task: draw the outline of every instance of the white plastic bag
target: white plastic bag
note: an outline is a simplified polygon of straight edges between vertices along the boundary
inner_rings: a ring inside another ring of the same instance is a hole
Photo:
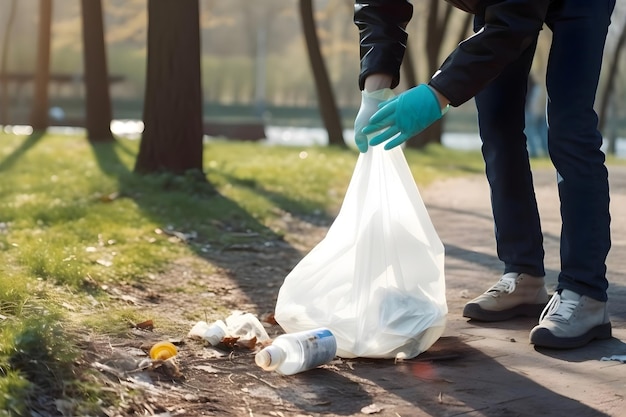
[[[279,291],[274,317],[284,330],[289,333],[323,327],[330,329],[337,339],[339,357],[393,358],[397,357],[412,358],[428,349],[444,332],[447,311],[444,274],[444,249],[428,215],[401,148],[397,147],[387,151],[378,146],[359,156],[339,214],[329,229],[325,238],[295,266],[285,279]]]

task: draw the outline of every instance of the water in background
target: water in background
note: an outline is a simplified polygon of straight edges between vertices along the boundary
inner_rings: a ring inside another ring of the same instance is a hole
[[[261,142],[270,145],[295,146],[327,146],[328,138],[325,128],[310,128],[279,126],[267,126],[265,130],[267,138]],[[447,133],[442,134],[442,142],[443,146],[459,150],[479,150],[481,145],[480,139],[477,133]],[[144,126],[142,121],[136,120],[114,120],[111,124],[111,130],[117,136],[129,139],[140,139]],[[84,128],[66,127],[51,127],[47,130],[51,133],[64,134],[80,134],[84,132]],[[31,134],[33,129],[29,126],[5,126],[3,130],[7,133],[24,134]],[[616,145],[616,157],[621,158],[626,158],[626,138],[618,138]],[[344,140],[349,146],[354,146],[354,129],[345,129],[343,132]],[[605,143],[602,150],[606,150],[607,144]],[[207,140],[212,139],[207,136]]]
[[[266,126],[266,133],[267,138],[265,142],[272,145],[299,146],[313,146],[311,145],[326,146],[328,143],[328,137],[325,129],[321,128],[305,128],[272,126]],[[481,142],[479,135],[476,133],[456,133],[446,132],[442,134],[442,145],[449,148],[460,150],[480,150]],[[626,158],[626,138],[618,138],[616,145],[616,156],[620,158]],[[343,132],[344,140],[349,146],[353,146],[354,142],[354,129],[345,129]],[[608,144],[604,143],[603,150],[606,150]]]

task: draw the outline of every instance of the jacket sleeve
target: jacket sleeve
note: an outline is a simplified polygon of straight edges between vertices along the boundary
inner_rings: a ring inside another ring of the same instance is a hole
[[[475,34],[459,44],[457,48],[450,54],[428,83],[448,98],[452,106],[459,106],[473,97],[501,72],[506,66],[520,56],[523,51],[531,44],[538,35],[543,25],[550,0],[504,0],[495,4],[491,4],[484,8],[484,26]]]
[[[355,1],[354,22],[359,29],[360,45],[360,62],[359,87],[363,91],[365,79],[369,74],[378,73],[390,74],[393,78],[391,89],[398,85],[400,77],[400,68],[404,55],[408,36],[405,29],[412,16],[413,10],[412,4],[406,0],[373,0],[369,1]]]

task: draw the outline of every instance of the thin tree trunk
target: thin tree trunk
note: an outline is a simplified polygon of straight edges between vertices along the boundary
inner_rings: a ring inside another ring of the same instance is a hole
[[[463,23],[461,29],[458,34],[457,43],[461,43],[463,41],[468,38],[473,22],[473,17],[475,16],[469,13],[465,13],[465,15],[463,19]]]
[[[452,6],[446,4],[443,16],[439,16],[440,0],[431,0],[428,11],[426,43],[426,51],[427,67],[430,74],[434,73],[440,64],[439,59],[445,32],[452,14]],[[436,122],[407,142],[407,147],[414,148],[422,148],[428,143],[441,143],[441,139],[443,131],[443,121],[441,120]]]
[[[612,59],[612,61],[608,71],[607,79],[602,96],[602,99],[599,111],[599,120],[598,125],[601,132],[605,131],[607,117],[608,107],[614,91],[616,78],[618,74],[619,64],[624,45],[626,42],[626,24],[624,24],[621,31]],[[616,150],[616,137],[614,136],[609,138],[607,153],[611,154],[615,154]]]
[[[320,50],[318,38],[316,32],[312,2],[311,0],[299,0],[300,12],[305,40],[316,87],[318,98],[318,104],[321,115],[329,137],[329,144],[347,147],[343,138],[343,132],[339,113],[322,55]]]
[[[427,59],[427,64],[430,74],[434,74],[440,64],[440,56],[446,31],[449,26],[449,22],[452,16],[453,7],[446,3],[442,17],[439,16],[439,0],[431,0],[430,5],[427,23],[426,51]],[[444,129],[445,120],[442,119],[436,122],[407,142],[407,146],[413,148],[420,148],[429,143],[441,143]],[[463,23],[457,38],[463,41],[467,36],[468,29],[472,22],[472,14],[467,14],[464,18]]]
[[[108,74],[102,8],[101,0],[81,0],[82,12],[82,24],[84,63],[84,74],[86,106],[85,116],[87,136],[90,141],[110,141],[114,140],[110,127],[112,119],[112,112],[109,88],[109,78]]]
[[[51,35],[52,13],[52,0],[40,0],[37,54],[37,64],[35,73],[34,88],[34,97],[30,123],[34,131],[45,131],[49,125],[49,95],[48,91],[50,75],[50,53]]]
[[[8,89],[8,76],[7,72],[9,51],[11,36],[11,32],[15,19],[17,8],[17,0],[13,0],[11,4],[9,14],[7,18],[7,24],[4,33],[0,66],[0,91],[0,125],[4,125],[8,124],[9,111],[8,110],[9,106]]]
[[[148,0],[148,48],[146,86],[143,117],[144,129],[134,172],[146,173],[163,171],[182,175],[188,171],[202,172],[203,156],[202,90],[201,85],[199,11],[198,0]]]
[[[407,45],[401,68],[403,72],[403,76],[408,89],[417,86],[417,80],[419,79],[416,68],[414,64],[412,51],[409,46],[409,44],[407,41]]]

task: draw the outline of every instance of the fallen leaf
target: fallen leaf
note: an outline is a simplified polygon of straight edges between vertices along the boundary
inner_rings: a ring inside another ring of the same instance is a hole
[[[256,346],[257,342],[257,338],[256,337],[252,337],[252,338],[247,340],[243,339],[239,339],[236,343],[236,346],[240,348],[247,348],[245,349],[253,350]]]
[[[146,320],[146,321],[139,323],[138,323],[134,326],[139,329],[146,330],[150,330],[150,331],[154,329],[154,325],[153,320]]]
[[[178,379],[183,377],[183,375],[179,368],[179,367],[175,360],[175,356],[166,360],[162,361],[157,360],[153,362],[153,369],[157,370],[157,369],[163,373],[167,376],[173,378]]]
[[[237,342],[240,339],[237,337],[232,337],[229,336],[222,338],[221,343],[222,344],[231,349],[235,347]]]
[[[277,325],[278,323],[275,318],[274,313],[269,313],[263,317],[262,320],[264,322],[273,325]]]

